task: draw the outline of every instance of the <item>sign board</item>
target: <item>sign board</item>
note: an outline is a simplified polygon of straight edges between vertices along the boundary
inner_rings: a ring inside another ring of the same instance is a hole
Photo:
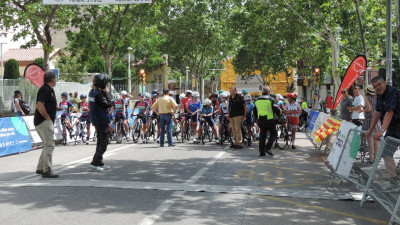
[[[246,90],[249,92],[261,92],[264,85],[264,80],[262,76],[260,75],[256,75],[244,76],[238,75],[240,76],[236,76],[236,86],[237,92],[240,92],[245,89]]]
[[[320,112],[312,110],[311,109],[310,114],[307,120],[307,125],[308,129],[310,129],[312,131],[314,127],[315,122],[316,122],[318,117],[320,113]]]
[[[354,129],[356,126],[352,123],[346,121],[342,121],[341,125],[338,132],[337,137],[333,145],[332,151],[329,153],[328,160],[335,169],[337,168],[336,173],[341,175],[347,177],[349,176],[355,159],[351,157],[350,153],[351,143],[353,139],[354,132],[349,132],[350,129]],[[346,137],[349,133],[349,135],[347,143],[345,143]],[[342,159],[339,157],[343,151]]]
[[[23,116],[25,117],[21,117],[25,120],[26,125],[30,135],[31,141],[32,143],[37,144],[41,143],[42,141],[40,137],[35,128],[34,123],[34,116]]]
[[[56,77],[58,80],[59,76],[59,69],[52,69],[52,72],[53,70],[56,74]]]
[[[96,5],[115,4],[143,4],[150,3],[153,1],[149,0],[43,0],[43,4],[46,5]]]
[[[24,152],[31,150],[32,146],[30,138],[29,133],[24,120],[22,117],[8,117],[4,118],[0,118],[0,156],[3,156],[17,153]]]
[[[313,136],[316,131],[327,121],[330,116],[331,115],[329,115],[325,113],[320,112],[316,121],[312,130],[312,131],[311,135]]]

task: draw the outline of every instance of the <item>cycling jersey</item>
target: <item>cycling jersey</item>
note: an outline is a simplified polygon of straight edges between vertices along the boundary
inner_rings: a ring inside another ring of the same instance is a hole
[[[201,101],[197,99],[195,102],[193,99],[189,99],[187,103],[189,109],[192,113],[197,111],[197,110],[201,108]]]
[[[255,106],[252,102],[248,103],[246,101],[246,105],[248,108],[246,116],[246,120],[247,118],[251,118],[253,113],[253,110]]]
[[[70,110],[73,106],[73,104],[71,102],[67,101],[63,101],[59,103],[59,107],[63,108],[62,109],[62,114],[60,115],[64,116],[69,115],[70,111]]]
[[[302,102],[301,107],[303,110],[308,109],[308,106],[307,102]]]
[[[80,102],[78,105],[78,110],[79,108],[81,113],[82,113],[81,117],[89,117],[89,103],[87,102],[86,101],[83,105],[83,102]]]
[[[123,99],[122,98],[116,101],[113,101],[113,105],[115,110],[115,114],[118,115],[118,114],[122,114],[124,113],[123,108],[124,110],[124,105],[125,103]]]
[[[210,108],[206,109],[207,108],[203,106],[201,109],[200,113],[203,115],[207,115],[212,113],[213,111],[213,107],[211,106]]]
[[[212,106],[214,109],[214,111],[217,111],[219,108],[219,103],[216,99],[216,101],[212,101]]]
[[[149,106],[147,102],[145,101],[139,102],[141,101],[137,101],[135,104],[134,108],[138,108],[139,112],[138,110],[138,114],[145,114],[146,110]]]
[[[280,100],[277,105],[279,108],[283,110],[285,107],[285,106],[284,102]]]
[[[182,105],[184,106],[184,111],[186,114],[187,110],[187,103],[189,99],[186,97],[182,99],[181,104]]]
[[[285,110],[289,112],[288,113],[287,116],[290,117],[299,117],[300,113],[297,112],[301,111],[301,109],[300,104],[297,102],[292,103],[288,102],[285,106]]]
[[[226,102],[226,107],[223,107],[223,104],[225,103],[221,103],[220,105],[221,113],[223,115],[225,115],[229,113],[229,102]]]

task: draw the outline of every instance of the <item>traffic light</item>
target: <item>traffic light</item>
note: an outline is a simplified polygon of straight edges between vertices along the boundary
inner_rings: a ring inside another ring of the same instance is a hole
[[[146,77],[145,70],[144,69],[140,69],[139,74],[140,72],[140,80],[143,82],[145,82]]]
[[[315,81],[318,83],[320,79],[320,72],[321,72],[319,68],[315,68],[314,73],[315,71]]]

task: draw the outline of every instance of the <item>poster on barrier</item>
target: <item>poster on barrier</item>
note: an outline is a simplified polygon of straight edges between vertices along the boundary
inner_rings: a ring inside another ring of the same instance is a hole
[[[325,113],[320,112],[317,119],[314,124],[311,134],[313,136],[316,131],[327,121],[330,116],[331,115],[329,115]]]
[[[349,177],[354,162],[354,158],[352,158],[350,154],[351,142],[352,141],[354,132],[350,132],[347,143],[345,143],[346,137],[350,129],[355,129],[356,125],[352,123],[346,121],[342,121],[341,125],[337,134],[337,137],[334,143],[331,151],[328,157],[328,161],[329,161],[335,170],[337,167],[336,173],[341,175],[345,177]],[[342,151],[343,153],[342,158],[340,158]]]
[[[8,117],[4,118],[0,118],[0,156],[3,156],[21,152],[25,152],[31,150],[32,146],[28,130],[25,123],[24,119],[21,117]]]
[[[312,131],[314,127],[314,125],[320,113],[321,112],[319,112],[312,110],[311,109],[310,114],[307,120],[307,125],[308,129],[310,129]]]
[[[26,116],[22,118],[24,119],[30,135],[32,143],[37,144],[41,143],[42,141],[40,137],[35,128],[34,123],[34,116]]]

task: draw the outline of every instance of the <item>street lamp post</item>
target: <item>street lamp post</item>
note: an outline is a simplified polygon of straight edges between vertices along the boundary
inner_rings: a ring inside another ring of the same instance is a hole
[[[133,48],[131,47],[129,47],[127,48],[128,52],[128,93],[131,94],[132,94],[131,89],[131,59],[130,54],[131,56],[130,52]]]
[[[189,68],[187,65],[186,70],[186,78],[185,89],[188,90],[189,89],[189,85],[188,74]]]

